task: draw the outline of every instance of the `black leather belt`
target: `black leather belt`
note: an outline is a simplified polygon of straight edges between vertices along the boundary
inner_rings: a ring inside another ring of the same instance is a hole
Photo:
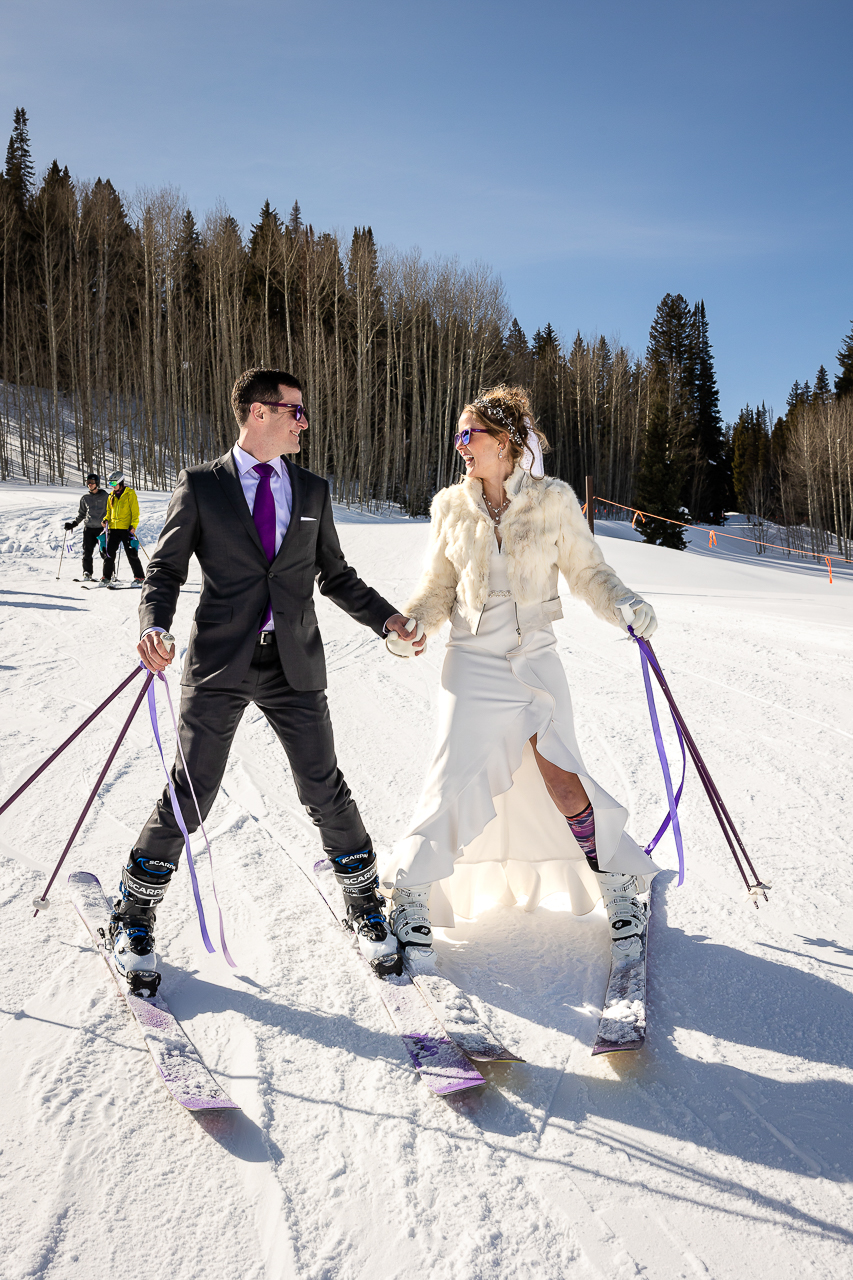
[[[264,646],[274,644],[274,631],[270,630],[258,633],[257,644]]]

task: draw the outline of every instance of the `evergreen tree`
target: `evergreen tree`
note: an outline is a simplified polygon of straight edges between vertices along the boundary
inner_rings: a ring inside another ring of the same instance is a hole
[[[817,373],[814,386],[812,393],[812,401],[824,404],[828,404],[832,396],[828,375],[825,368],[822,364]]]
[[[186,302],[194,307],[200,303],[202,294],[202,272],[201,261],[202,241],[191,209],[186,209],[181,224],[178,253],[180,265],[180,275],[179,282],[181,291]]]
[[[35,175],[30,146],[27,114],[23,108],[16,108],[14,115],[13,131],[10,137],[7,149],[5,168],[5,177],[10,184],[13,198],[19,209],[24,210],[28,205],[34,192]]]
[[[793,385],[787,399],[787,408],[788,412],[796,408],[796,406],[802,402],[803,391],[797,379]]]
[[[762,404],[755,412],[747,405],[741,412],[734,427],[732,439],[733,459],[732,467],[735,498],[738,509],[745,514],[766,514],[759,508],[765,505],[770,478],[771,440],[766,407]],[[781,433],[777,437],[777,446],[785,441]]]
[[[650,451],[643,483],[645,509],[676,520],[682,517],[681,508],[690,509],[697,467],[695,432],[697,369],[697,341],[693,311],[682,295],[666,294],[658,305],[650,331],[646,362],[650,393],[650,408],[646,431],[652,432],[652,412],[656,415],[652,439],[647,438],[644,448]],[[672,478],[677,475],[682,486],[676,501],[671,492]],[[664,545],[675,545],[670,541],[663,541],[662,530],[669,527],[660,525],[651,541],[662,541]],[[665,487],[657,495],[652,486],[656,476]],[[684,546],[680,534],[676,545]],[[665,424],[660,416],[663,411],[666,416]],[[665,443],[660,437],[665,430]]]
[[[640,527],[645,542],[681,550],[685,547],[682,526],[667,522],[683,520],[680,497],[683,480],[683,468],[671,448],[670,417],[667,401],[659,395],[653,402],[650,408],[643,456],[637,479],[637,504],[640,509],[654,514],[647,515]],[[665,518],[656,521],[654,515]]]
[[[507,333],[506,346],[511,358],[521,360],[526,357],[530,349],[525,334],[516,318],[514,318]]]
[[[508,378],[510,382],[526,384],[531,380],[532,361],[530,348],[525,334],[516,317],[511,324],[505,339],[505,349],[509,361]]]
[[[303,228],[303,223],[300,206],[298,200],[294,200],[287,226],[294,237],[298,237]]]
[[[837,355],[838,362],[841,367],[841,372],[835,379],[835,393],[838,398],[853,393],[853,325]]]
[[[693,312],[695,357],[694,392],[694,412],[697,465],[704,468],[703,481],[695,486],[695,496],[691,504],[691,515],[695,520],[722,523],[729,483],[723,423],[719,410],[719,399],[704,301],[699,301]]]
[[[532,346],[533,355],[536,360],[543,360],[560,354],[560,344],[550,322],[545,325],[545,330],[537,330],[533,337]]]

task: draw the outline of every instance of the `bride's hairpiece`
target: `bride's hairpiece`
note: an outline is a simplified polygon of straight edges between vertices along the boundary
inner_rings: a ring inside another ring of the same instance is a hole
[[[486,418],[494,423],[494,419],[498,419],[515,443],[523,448],[521,466],[537,479],[544,477],[544,464],[541,444],[529,417],[525,416],[523,422],[525,432],[523,436],[498,403],[484,398],[478,398],[471,403]]]
[[[497,418],[507,431],[514,442],[520,446],[524,445],[525,441],[518,429],[500,406],[493,401],[482,398],[478,398],[471,403],[487,418],[491,420]]]

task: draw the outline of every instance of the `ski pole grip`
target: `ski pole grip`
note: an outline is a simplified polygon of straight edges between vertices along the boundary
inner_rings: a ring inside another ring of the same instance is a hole
[[[161,632],[159,638],[168,649],[175,649],[175,638],[170,632]]]

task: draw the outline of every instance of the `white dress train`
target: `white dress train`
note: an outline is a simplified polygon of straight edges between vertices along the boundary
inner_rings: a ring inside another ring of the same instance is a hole
[[[575,735],[570,693],[550,623],[520,638],[504,560],[495,540],[490,566],[489,597],[476,634],[453,625],[442,670],[436,748],[409,831],[396,845],[380,879],[388,896],[395,886],[433,884],[429,911],[433,925],[453,928],[456,916],[472,918],[490,902],[510,904],[523,900],[529,912],[552,893],[568,893],[574,914],[586,914],[601,897],[596,877],[544,785],[529,739],[536,733],[539,753],[561,769],[578,775],[594,809],[598,865],[601,870],[636,873],[650,880],[658,868],[624,830],[627,811],[595,782],[584,766]]]

